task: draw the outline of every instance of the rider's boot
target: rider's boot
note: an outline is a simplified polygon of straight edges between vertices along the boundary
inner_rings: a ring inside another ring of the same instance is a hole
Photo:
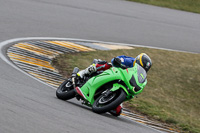
[[[89,75],[97,71],[95,64],[94,65],[90,65],[89,67],[84,70],[79,71],[77,74],[80,78],[83,78],[85,75]]]
[[[78,72],[77,75],[81,78],[83,78],[85,74],[85,70],[82,70]]]

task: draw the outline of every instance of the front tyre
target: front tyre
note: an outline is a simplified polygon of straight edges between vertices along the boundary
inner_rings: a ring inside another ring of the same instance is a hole
[[[71,81],[69,79],[67,80],[66,80],[57,88],[56,93],[57,98],[61,99],[62,100],[68,100],[74,98],[76,94]]]
[[[121,104],[126,98],[126,93],[121,89],[116,91],[109,93],[111,94],[104,96],[106,95],[102,95],[98,97],[95,101],[92,106],[92,110],[96,113],[104,113],[116,108],[117,108],[117,106]]]

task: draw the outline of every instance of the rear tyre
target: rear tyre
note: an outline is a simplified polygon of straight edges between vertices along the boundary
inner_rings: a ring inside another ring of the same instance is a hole
[[[113,92],[112,92],[108,95],[107,96],[103,95],[103,94],[96,99],[92,106],[92,110],[96,113],[104,113],[116,108],[117,108],[117,106],[121,104],[126,98],[126,93],[121,89]]]
[[[76,93],[74,89],[71,81],[70,80],[66,80],[57,88],[56,93],[57,98],[58,98],[62,100],[67,100],[71,99],[75,97]]]

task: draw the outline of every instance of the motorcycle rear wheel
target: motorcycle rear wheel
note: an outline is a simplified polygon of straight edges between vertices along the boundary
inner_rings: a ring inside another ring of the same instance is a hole
[[[94,112],[99,114],[104,113],[116,108],[119,105],[126,99],[126,93],[121,89],[116,91],[115,91],[110,94],[112,95],[106,96],[102,95],[98,97],[95,101],[92,106],[92,109]]]
[[[67,100],[71,99],[75,97],[76,93],[71,82],[69,81],[71,80],[66,80],[57,88],[56,93],[57,98],[63,100]]]

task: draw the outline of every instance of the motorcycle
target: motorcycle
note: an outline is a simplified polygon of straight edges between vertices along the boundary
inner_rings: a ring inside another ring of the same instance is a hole
[[[76,74],[79,72],[79,68],[75,67],[70,78],[65,81],[57,88],[56,93],[57,98],[64,100],[68,100],[73,98],[76,97],[78,101],[79,100],[80,100],[84,101],[82,103],[90,107],[92,107],[92,110],[96,113],[100,113],[98,114],[109,112],[113,115],[115,116],[119,116],[121,114],[118,114],[112,113],[112,110],[116,109],[119,105],[125,101],[132,99],[134,96],[142,92],[147,82],[146,76],[147,76],[146,72],[141,66],[136,63],[134,67],[130,68],[116,67],[112,67],[109,69],[100,73],[95,73],[91,75],[81,78]]]

